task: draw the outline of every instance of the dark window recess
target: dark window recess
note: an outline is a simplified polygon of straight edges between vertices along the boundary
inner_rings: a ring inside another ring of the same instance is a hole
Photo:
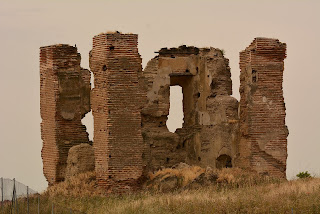
[[[216,80],[212,80],[212,81],[210,85],[211,89],[214,90],[217,88]]]
[[[232,166],[232,160],[230,156],[223,154],[225,155],[220,155],[216,160],[216,168],[220,169],[223,168],[231,168]]]
[[[198,92],[197,95],[198,99],[199,98],[201,94]]]
[[[115,47],[114,46],[110,46],[109,49],[110,50],[114,50]]]
[[[107,70],[107,66],[105,65],[104,64],[102,70],[105,71]]]
[[[198,161],[201,161],[201,157],[198,157]]]
[[[256,82],[257,80],[257,71],[256,70],[252,70],[252,82]]]
[[[171,55],[171,58],[175,58],[175,56],[173,55]]]
[[[189,73],[190,72],[189,69],[186,69],[186,73]]]
[[[109,177],[110,180],[112,176],[111,175],[107,176]]]
[[[199,69],[198,68],[197,66],[196,69],[197,73]]]
[[[185,142],[187,141],[183,141],[182,147],[184,148],[185,146]]]
[[[169,164],[170,158],[167,157],[166,160],[167,164],[168,162]]]
[[[111,158],[111,154],[109,154],[109,158]]]

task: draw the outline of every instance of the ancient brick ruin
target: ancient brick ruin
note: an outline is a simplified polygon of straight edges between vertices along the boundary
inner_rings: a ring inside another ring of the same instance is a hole
[[[138,78],[142,72],[141,58],[138,52],[137,44],[138,36],[135,34],[101,34],[93,38],[93,48],[90,54],[90,68],[94,75],[94,87],[92,91],[92,106],[94,121],[94,146],[96,161],[96,173],[99,184],[105,186],[109,189],[122,189],[137,186],[136,182],[142,174],[143,168],[143,163],[142,159],[144,146],[141,130],[141,109],[143,105],[143,101],[142,92],[139,87],[139,82]]]
[[[94,164],[98,183],[108,191],[120,192],[137,189],[147,173],[163,167],[170,167],[181,162],[204,167],[219,168],[235,166],[254,170],[262,174],[285,178],[288,130],[285,124],[285,110],[282,87],[284,65],[283,61],[286,56],[286,45],[275,39],[256,38],[250,46],[240,53],[241,82],[240,91],[240,104],[232,95],[232,85],[229,63],[220,49],[183,46],[176,48],[164,48],[158,51],[158,55],[149,61],[146,67],[143,71],[137,46],[139,37],[135,34],[122,34],[117,32],[97,35],[93,39],[93,47],[90,53],[90,68],[94,75],[94,89],[90,89],[90,71],[80,68],[80,56],[77,52],[77,48],[67,45],[54,45],[40,48],[41,100],[42,133],[43,145],[42,153],[44,173],[50,185],[62,181],[70,176],[91,169]],[[166,125],[170,106],[170,86],[178,85],[182,87],[184,120],[183,126],[173,133],[169,131]],[[94,119],[94,130],[93,149],[81,120],[92,109]]]
[[[256,38],[245,50],[240,53],[240,67],[241,71],[240,78],[240,93],[241,97],[240,102],[240,131],[239,154],[238,164],[240,167],[249,168],[263,174],[267,174],[279,177],[285,177],[287,153],[287,142],[288,130],[285,124],[285,107],[282,88],[284,64],[283,60],[286,58],[286,44],[278,42],[278,40],[265,38]]]
[[[43,142],[42,154],[44,175],[50,185],[65,179],[65,174],[69,149],[74,146],[83,143],[89,143],[88,135],[85,126],[81,124],[81,120],[86,113],[90,111],[90,92],[91,88],[90,81],[90,71],[80,67],[80,62],[81,58],[79,53],[77,53],[77,48],[67,45],[54,45],[40,48],[40,105],[42,122],[41,125],[41,134]]]

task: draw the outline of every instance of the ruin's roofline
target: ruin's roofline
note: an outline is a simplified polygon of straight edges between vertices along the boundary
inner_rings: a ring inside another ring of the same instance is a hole
[[[103,32],[99,34],[94,36],[93,38],[96,38],[106,36],[119,36],[123,37],[128,36],[132,37],[133,36],[138,37],[138,34],[130,33],[122,33],[118,31],[114,31],[116,32],[109,32],[103,33]]]
[[[68,47],[69,48],[70,47],[77,48],[77,47],[67,44],[53,44],[55,45],[41,46],[40,49],[49,48],[53,48],[64,47]]]
[[[253,52],[257,55],[262,55],[267,56],[273,58],[278,58],[281,60],[286,58],[286,51],[287,47],[286,43],[281,43],[278,39],[263,37],[256,37],[251,43],[248,47],[240,52],[240,54],[244,54],[247,52]]]
[[[202,53],[208,53],[211,51],[221,51],[220,49],[211,47],[205,47],[199,48],[194,46],[180,45],[182,46],[169,48],[167,47],[162,48],[158,51],[154,52],[159,54],[159,56],[163,57],[182,56],[194,55],[198,55]]]

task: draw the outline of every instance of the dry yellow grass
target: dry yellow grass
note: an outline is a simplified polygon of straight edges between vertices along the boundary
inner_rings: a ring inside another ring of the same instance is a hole
[[[161,180],[163,180],[167,178],[168,177],[174,176],[183,178],[182,182],[182,186],[186,186],[188,184],[196,178],[201,174],[205,172],[205,169],[202,168],[198,166],[191,166],[191,167],[179,169],[166,168],[162,170],[160,170],[155,173],[150,173],[149,175],[149,179],[152,180],[156,178],[157,177],[161,177]]]
[[[158,214],[169,213],[277,213],[320,213],[320,178],[301,179],[292,181],[288,181],[261,177],[254,173],[234,168],[235,169],[224,169],[218,172],[217,183],[192,190],[187,189],[166,193],[157,193],[145,191],[126,195],[115,195],[103,196],[100,191],[96,192],[96,185],[93,180],[94,174],[89,175],[85,174],[50,188],[46,193],[50,200],[59,205],[88,213],[148,213]],[[197,174],[202,173],[203,168],[190,168],[190,171],[170,169],[166,169],[155,173],[153,179],[160,174],[165,175],[170,174],[187,177],[191,181]],[[77,187],[80,183],[81,187]]]
[[[58,196],[75,197],[99,196],[104,196],[104,191],[97,186],[95,172],[87,172],[71,178],[65,181],[60,183],[53,186],[48,187],[44,194],[45,196],[54,197]]]

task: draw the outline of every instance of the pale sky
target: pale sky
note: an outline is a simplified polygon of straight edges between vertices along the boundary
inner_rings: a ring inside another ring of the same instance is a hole
[[[233,84],[233,96],[239,99],[239,52],[247,47],[255,37],[271,37],[287,43],[287,59],[285,59],[284,82],[284,95],[287,111],[286,121],[289,128],[287,174],[288,179],[293,178],[298,172],[307,170],[313,174],[320,176],[320,103],[319,99],[320,85],[319,57],[320,43],[320,0],[308,1],[287,0],[249,1],[232,0],[226,1],[204,1],[200,0],[166,1],[118,1],[93,1],[70,0],[58,1],[28,1],[0,0],[0,66],[1,71],[0,98],[0,177],[14,178],[40,192],[48,186],[42,172],[40,125],[40,106],[39,47],[60,43],[76,45],[82,56],[81,67],[88,68],[88,54],[92,46],[92,37],[102,32],[116,30],[126,33],[130,32],[139,34],[139,51],[143,59],[143,68],[161,47],[175,47],[183,44],[201,47],[215,47],[225,50],[225,55],[230,61]],[[92,119],[89,114],[84,120],[92,137]],[[173,93],[172,97],[176,98],[179,94]]]

